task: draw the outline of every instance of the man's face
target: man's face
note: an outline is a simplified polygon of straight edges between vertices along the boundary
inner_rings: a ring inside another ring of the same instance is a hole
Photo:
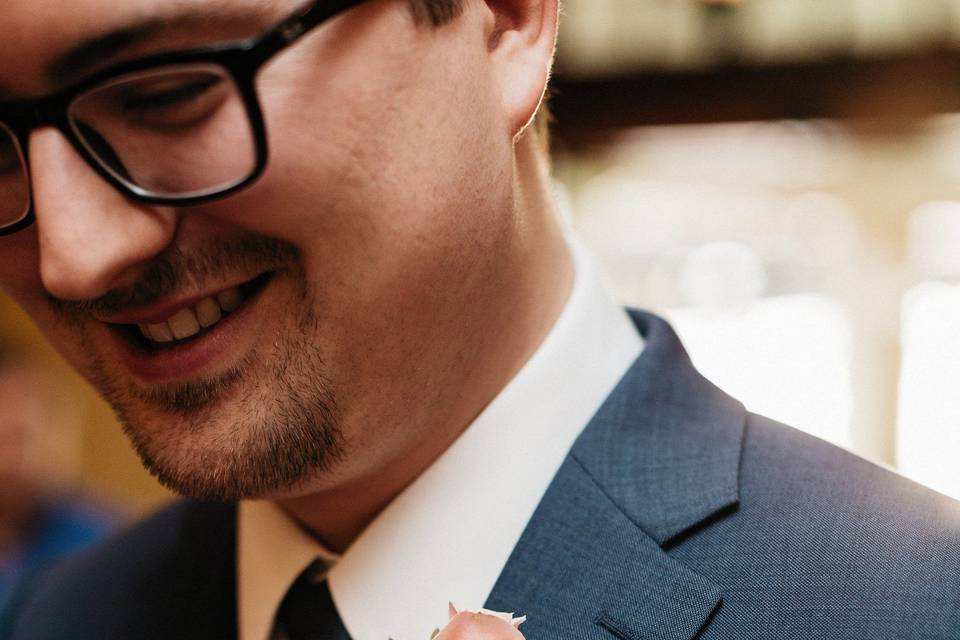
[[[214,203],[175,209],[133,204],[98,177],[54,129],[35,130],[29,146],[36,225],[0,240],[0,287],[25,309],[58,348],[112,404],[147,466],[171,487],[188,494],[229,498],[286,495],[361,480],[376,470],[413,456],[433,438],[431,430],[485,348],[484,327],[497,312],[496,293],[506,280],[513,243],[512,147],[488,64],[482,14],[470,11],[442,29],[414,25],[404,0],[374,0],[328,22],[270,62],[257,81],[272,150],[266,174],[250,189]],[[128,41],[108,61],[89,49],[83,62],[93,68],[124,58],[253,35],[298,7],[297,1],[114,0],[5,0],[0,7],[5,43],[0,54],[0,89],[17,97],[51,92],[50,65],[93,37],[175,15],[174,28],[149,29]],[[190,318],[211,322],[221,320],[182,341],[157,342],[164,325],[174,334],[193,334]]]

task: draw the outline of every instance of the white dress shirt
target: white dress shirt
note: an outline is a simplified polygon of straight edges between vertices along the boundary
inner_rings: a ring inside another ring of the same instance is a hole
[[[600,287],[587,255],[574,245],[575,280],[569,300],[542,344],[507,386],[448,449],[368,526],[341,557],[327,551],[270,501],[241,502],[238,519],[238,601],[240,640],[266,640],[271,637],[275,614],[287,589],[306,566],[319,556],[332,567],[328,573],[332,597],[353,640],[428,640],[433,629],[446,624],[448,600],[462,608],[476,609],[482,607],[539,502],[575,440],[642,350],[643,341],[624,310],[613,303]],[[515,603],[520,614],[524,603]]]

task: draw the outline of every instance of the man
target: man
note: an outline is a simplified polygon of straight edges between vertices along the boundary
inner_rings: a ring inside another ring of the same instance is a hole
[[[114,527],[116,515],[76,494],[76,482],[79,470],[79,423],[65,405],[68,400],[53,391],[51,380],[26,361],[21,354],[0,341],[0,609],[4,608],[17,580],[56,558],[80,550],[104,538]]]
[[[557,0],[508,0],[230,1],[7,0],[0,11],[5,40],[0,85],[11,100],[0,108],[6,139],[2,286],[112,404],[148,468],[169,486],[200,501],[181,502],[83,558],[51,569],[25,586],[10,617],[13,638],[337,638],[418,640],[442,622],[447,601],[526,614],[526,638],[960,638],[960,512],[955,504],[836,449],[753,415],[698,376],[666,323],[646,314],[624,314],[596,289],[586,259],[569,249],[554,213],[541,134],[532,123],[544,93],[555,45]]]

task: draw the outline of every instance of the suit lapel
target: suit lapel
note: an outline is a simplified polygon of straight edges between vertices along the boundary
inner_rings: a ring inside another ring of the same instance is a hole
[[[545,494],[486,603],[490,609],[515,610],[530,617],[521,629],[529,640],[580,638],[639,640],[689,640],[702,628],[722,600],[721,589],[670,557],[663,546],[737,504],[739,462],[745,417],[745,409],[698,375],[674,333],[662,319],[636,312],[632,318],[647,341],[643,353],[582,433]]]
[[[690,640],[720,601],[719,590],[669,557],[616,507],[577,461],[568,457],[553,482],[495,586],[486,606],[495,610],[517,611],[529,617],[521,629],[527,640],[554,640],[561,638],[609,640],[611,632],[627,640]]]
[[[122,636],[144,640],[176,637],[181,640],[203,640],[211,638],[236,638],[237,632],[235,540],[236,536],[236,509],[234,504],[214,504],[185,501],[169,513],[160,532],[162,539],[157,541],[156,557],[150,559],[141,570],[145,574],[139,583],[128,590],[132,607],[129,633]],[[98,638],[116,636],[98,635]]]

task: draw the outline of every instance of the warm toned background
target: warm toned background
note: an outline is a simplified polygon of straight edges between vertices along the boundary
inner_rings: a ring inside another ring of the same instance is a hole
[[[81,451],[83,471],[83,491],[110,506],[117,507],[134,517],[169,499],[169,495],[143,470],[117,425],[108,406],[94,394],[87,384],[74,373],[47,344],[19,309],[0,295],[0,339],[30,351],[39,363],[49,372],[52,383],[57,386],[56,393],[74,405],[83,426]]]

